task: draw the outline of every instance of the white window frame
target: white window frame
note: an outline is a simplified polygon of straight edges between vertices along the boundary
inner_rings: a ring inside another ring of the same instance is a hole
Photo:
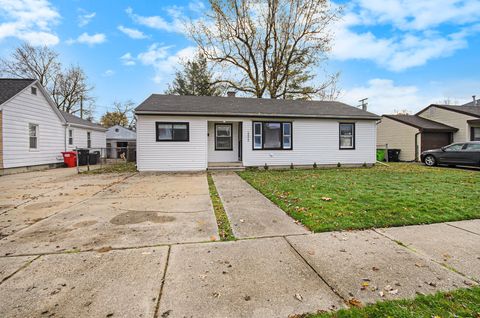
[[[283,149],[289,150],[292,149],[292,123],[288,122],[284,122],[282,126],[282,143]],[[285,126],[286,126],[288,125],[290,129],[290,133],[288,134],[285,133]],[[285,139],[286,137],[289,138],[289,146],[285,146]]]
[[[33,151],[34,151],[38,150],[39,146],[39,125],[34,123],[29,123],[28,129],[29,143],[29,149]],[[35,138],[35,147],[32,147],[31,138]],[[32,129],[32,127],[35,127],[35,136],[33,136],[31,135]]]
[[[263,126],[262,122],[254,122],[253,125],[253,149],[258,150],[264,149],[263,148]],[[260,137],[260,142],[258,146],[255,141],[256,137]],[[258,124],[260,133],[258,134],[255,133],[256,129],[255,129]]]

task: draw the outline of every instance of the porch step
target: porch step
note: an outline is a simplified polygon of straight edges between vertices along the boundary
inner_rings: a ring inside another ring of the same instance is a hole
[[[240,171],[245,170],[245,168],[241,162],[218,162],[214,163],[209,163],[208,166],[208,170],[214,171],[223,170]]]

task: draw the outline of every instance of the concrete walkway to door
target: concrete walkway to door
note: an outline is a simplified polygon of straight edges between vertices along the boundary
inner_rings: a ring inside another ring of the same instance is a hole
[[[219,172],[212,175],[218,192],[220,196],[227,214],[229,218],[234,235],[239,239],[246,238],[281,236],[310,233],[307,229],[301,225],[297,223],[278,207],[242,179],[235,172]]]

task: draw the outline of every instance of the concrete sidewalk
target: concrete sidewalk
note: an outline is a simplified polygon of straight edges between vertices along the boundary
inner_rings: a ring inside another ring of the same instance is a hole
[[[232,229],[236,238],[251,238],[281,236],[297,234],[306,234],[310,232],[301,225],[297,223],[282,210],[233,172],[219,172],[212,174],[217,189],[231,224]]]
[[[231,242],[211,242],[218,237],[217,229],[205,174],[136,174],[130,177],[106,176],[70,176],[56,172],[42,175],[42,182],[36,182],[38,190],[32,198],[21,195],[31,189],[29,179],[25,177],[9,185],[2,181],[0,198],[11,205],[0,212],[0,226],[7,237],[0,240],[0,317],[175,317],[283,317],[322,310],[335,310],[349,306],[351,302],[366,304],[377,301],[413,297],[417,294],[427,294],[476,285],[480,278],[480,220],[476,220],[363,231],[336,232],[312,234],[296,223],[277,207],[234,174],[216,174],[214,178],[238,240]],[[71,187],[72,179],[77,186]]]
[[[40,316],[44,313],[73,317],[127,317],[133,316],[154,317],[285,317],[289,315],[348,307],[350,302],[359,301],[363,304],[390,299],[411,298],[419,294],[428,294],[473,286],[479,282],[478,271],[480,267],[480,235],[468,230],[478,224],[478,219],[459,223],[413,226],[376,230],[325,233],[242,240],[231,242],[188,243],[145,248],[138,247],[91,252],[66,253],[24,257],[0,257],[0,316],[5,317]]]

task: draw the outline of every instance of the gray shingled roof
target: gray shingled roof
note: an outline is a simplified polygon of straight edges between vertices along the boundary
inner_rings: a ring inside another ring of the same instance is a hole
[[[72,114],[63,111],[59,111],[67,123],[78,125],[88,126],[97,129],[101,129],[106,130],[104,127],[98,124],[91,122],[91,121],[80,118]]]
[[[152,94],[135,109],[136,114],[187,115],[233,116],[262,117],[287,117],[310,118],[341,118],[364,119],[380,119],[380,117],[374,114],[348,105],[343,103],[330,101],[312,101],[290,100],[229,97],[189,96],[168,95]]]
[[[0,105],[7,101],[13,97],[34,82],[35,82],[35,79],[20,79],[4,78],[0,78]]]
[[[467,106],[470,104],[461,105],[463,106],[453,105],[445,105],[433,104],[417,113],[417,115],[424,112],[425,111],[431,107],[435,107],[439,108],[453,111],[467,115],[468,115],[480,118],[480,105],[476,106]],[[473,105],[473,100],[472,103]]]
[[[426,119],[419,116],[413,115],[383,115],[383,117],[389,118],[417,128],[423,131],[428,132],[451,132],[458,131],[458,129],[450,126],[445,125],[441,123]]]
[[[461,105],[464,106],[480,106],[480,99],[476,99],[476,105],[474,105],[473,99],[471,102]]]
[[[106,133],[106,137],[107,139],[118,140],[136,140],[136,132],[126,128],[119,125],[116,125],[109,128],[108,129]]]

